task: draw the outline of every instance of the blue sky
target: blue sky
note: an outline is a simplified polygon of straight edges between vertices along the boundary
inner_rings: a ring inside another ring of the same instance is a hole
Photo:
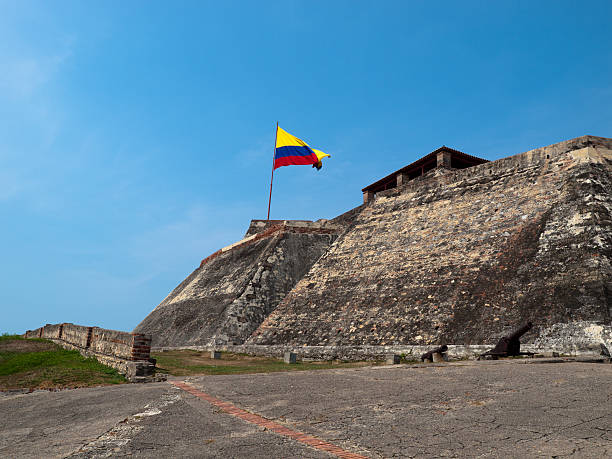
[[[288,131],[331,155],[319,173],[308,166],[284,167],[276,170],[271,218],[302,219],[331,218],[361,203],[361,188],[444,144],[491,160],[586,134],[612,137],[612,2],[544,1],[479,2],[371,1],[165,1],[45,2],[0,0],[0,275],[0,332],[20,332],[48,323],[69,322],[130,331],[210,253],[241,238],[251,218],[266,218],[275,121]]]

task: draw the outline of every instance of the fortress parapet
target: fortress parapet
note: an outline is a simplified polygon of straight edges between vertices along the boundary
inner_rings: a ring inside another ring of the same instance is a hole
[[[440,168],[449,169],[464,169],[488,162],[488,160],[476,157],[448,147],[443,146],[416,161],[394,172],[362,189],[364,204],[373,200],[378,193],[402,186],[414,179],[428,175],[433,171]]]
[[[484,346],[478,354],[490,349],[493,343],[508,334],[508,325],[534,321],[533,330],[524,338],[526,347],[540,341],[544,351],[549,348],[568,355],[598,345],[612,346],[609,302],[612,289],[612,138],[584,136],[490,162],[444,146],[363,189],[367,202],[330,220],[253,220],[244,238],[210,255],[134,331],[152,334],[155,347],[196,346],[289,346],[287,350],[319,347],[329,349],[369,346],[385,348],[384,354],[409,346],[422,352],[441,342],[453,346]]]
[[[324,219],[320,219],[316,221],[302,220],[264,220],[252,219],[244,238],[246,238],[262,232],[272,227],[283,227],[289,229],[300,230],[316,232],[318,230],[331,230],[332,233],[339,229],[338,224],[330,220]]]

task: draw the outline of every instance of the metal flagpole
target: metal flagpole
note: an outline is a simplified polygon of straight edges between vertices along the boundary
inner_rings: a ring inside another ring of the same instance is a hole
[[[269,222],[270,211],[272,188],[274,169],[275,162],[276,148],[278,129],[278,121],[277,121],[275,134],[274,151],[273,158],[272,171],[270,187],[269,202],[268,208],[267,219]]]

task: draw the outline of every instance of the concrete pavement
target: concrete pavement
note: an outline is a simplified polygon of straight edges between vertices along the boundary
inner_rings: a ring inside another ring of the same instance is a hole
[[[373,457],[611,457],[612,451],[612,365],[586,363],[528,364],[516,361],[460,362],[452,364],[412,366],[408,365],[268,374],[190,377],[186,382],[203,393],[286,427],[288,431],[304,433],[353,453]],[[219,407],[167,383],[154,383],[0,397],[0,457],[303,457],[334,457],[329,454],[226,412]]]

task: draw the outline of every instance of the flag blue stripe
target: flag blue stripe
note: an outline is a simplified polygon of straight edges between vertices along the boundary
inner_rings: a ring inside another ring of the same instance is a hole
[[[312,157],[318,161],[316,158],[316,154],[309,147],[301,146],[284,146],[276,148],[276,157],[277,159],[288,156],[295,156]]]

